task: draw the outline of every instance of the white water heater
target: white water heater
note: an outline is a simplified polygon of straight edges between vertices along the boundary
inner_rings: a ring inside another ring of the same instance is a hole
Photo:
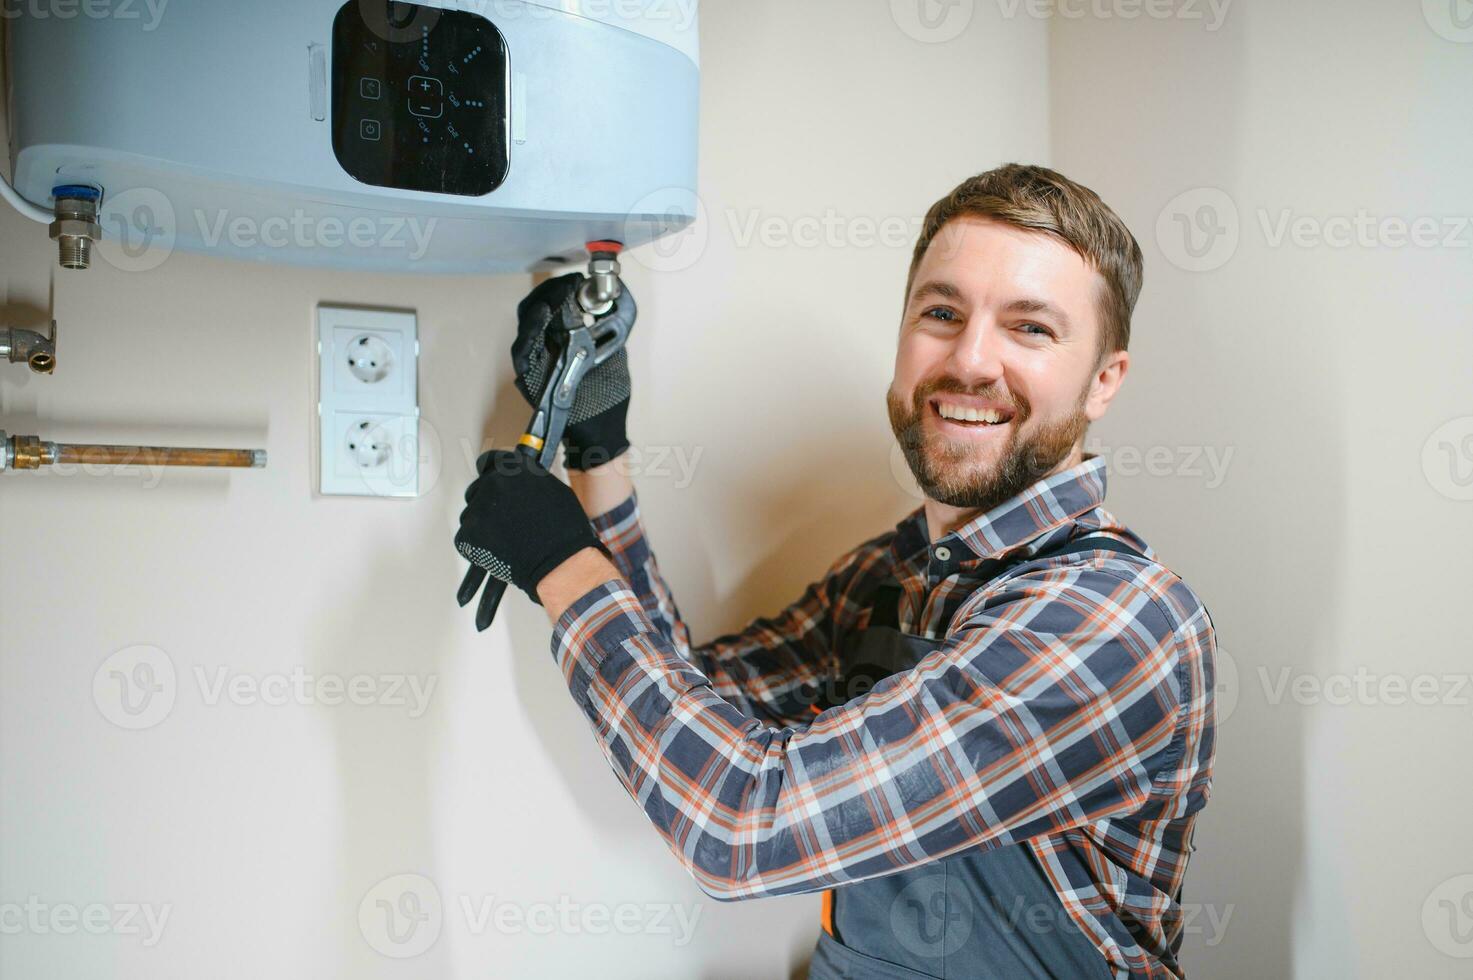
[[[697,0],[325,0],[138,0],[131,4],[58,6],[25,5],[9,25],[11,162],[16,190],[32,203],[51,208],[58,188],[99,195],[97,222],[119,261],[141,267],[175,248],[298,264],[431,273],[506,272],[580,255],[586,241],[615,240],[631,248],[687,226],[694,219],[698,107]]]

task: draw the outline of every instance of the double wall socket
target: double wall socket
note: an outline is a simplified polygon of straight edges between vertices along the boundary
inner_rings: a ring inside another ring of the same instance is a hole
[[[417,497],[419,492],[419,410],[417,402],[417,366],[419,351],[415,313],[322,306],[317,310],[319,373],[319,489],[322,494],[391,497]]]

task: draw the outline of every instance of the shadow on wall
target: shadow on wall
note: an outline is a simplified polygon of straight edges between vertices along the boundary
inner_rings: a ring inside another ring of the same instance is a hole
[[[837,433],[810,445],[791,439],[764,451],[762,466],[736,469],[742,483],[722,485],[719,498],[730,503],[717,512],[700,511],[700,524],[683,529],[665,520],[662,533],[649,528],[671,488],[634,477],[652,546],[696,644],[745,627],[755,617],[773,615],[792,602],[843,553],[891,527],[920,500],[906,495],[891,471],[892,438],[867,429]],[[525,716],[581,815],[580,827],[598,838],[600,849],[656,842],[657,833],[629,800],[603,756],[583,716],[572,704],[560,673],[552,668],[546,613],[519,595],[509,596],[499,611],[497,628],[506,628],[511,639],[517,700],[528,708]],[[500,386],[482,444],[509,445],[525,424],[529,409],[509,379]],[[754,536],[766,544],[765,554],[740,581],[717,594],[718,569],[727,558],[713,542]],[[818,895],[760,901],[787,902],[812,926],[812,941],[818,937]],[[749,976],[740,967],[705,965],[700,975],[708,980]],[[811,942],[805,942],[791,968],[794,980],[806,977]],[[650,849],[672,874],[686,874],[662,843]],[[677,492],[694,496],[703,493],[700,477]],[[878,405],[878,391],[855,395],[860,404]],[[709,929],[728,907],[708,905]],[[620,819],[608,819],[611,805],[620,809]],[[692,516],[688,502],[681,507],[687,519]],[[536,710],[538,705],[557,706],[559,710]],[[715,469],[700,473],[715,479]]]
[[[336,751],[341,819],[337,907],[344,911],[338,961],[348,973],[370,973],[382,958],[364,939],[373,933],[359,930],[357,911],[366,894],[391,874],[433,875],[436,868],[432,776],[445,750],[441,736],[444,728],[434,711],[416,718],[403,713],[343,706],[329,712]],[[448,674],[445,652],[452,649],[451,635],[462,626],[439,576],[415,574],[413,570],[442,566],[451,556],[444,536],[428,535],[410,551],[380,551],[371,566],[342,569],[356,581],[338,584],[334,595],[351,599],[325,606],[307,646],[311,670],[319,676],[410,674],[443,680]],[[449,976],[453,973],[452,944],[442,939],[413,961],[428,975]],[[395,915],[412,924],[414,896],[408,888],[394,893],[383,928],[391,930]],[[430,609],[448,606],[437,633],[427,635],[420,625],[428,618],[385,613],[395,609]],[[399,501],[372,502],[368,504],[397,506]]]
[[[1189,975],[1202,977],[1289,976],[1295,972],[1295,919],[1305,886],[1307,712],[1266,700],[1263,679],[1285,668],[1311,673],[1341,642],[1334,614],[1341,589],[1346,449],[1335,407],[1344,403],[1333,356],[1312,331],[1278,331],[1275,326],[1322,315],[1301,286],[1316,277],[1302,259],[1247,248],[1247,229],[1233,259],[1214,266],[1208,253],[1220,221],[1203,189],[1238,195],[1260,172],[1243,103],[1254,84],[1249,72],[1251,7],[1238,4],[1215,33],[1177,20],[1054,21],[1051,56],[1055,166],[1098,191],[1130,225],[1146,256],[1145,288],[1135,319],[1132,375],[1109,418],[1091,436],[1114,448],[1190,447],[1234,452],[1233,468],[1216,488],[1188,478],[1112,479],[1108,507],[1142,534],[1201,595],[1217,626],[1219,729],[1213,798],[1194,832],[1196,849],[1185,882],[1186,936],[1182,958]],[[1325,963],[1326,976],[1345,972]],[[1313,496],[1293,499],[1295,487]]]
[[[356,570],[356,586],[338,584],[333,593],[353,600],[333,605],[312,640],[313,669],[321,674],[411,674],[439,681],[429,712],[420,717],[340,710],[332,713],[340,779],[341,825],[339,904],[346,914],[339,963],[370,969],[382,963],[374,929],[385,928],[392,955],[414,955],[416,967],[434,976],[452,976],[457,965],[454,931],[425,930],[430,946],[421,953],[408,953],[415,939],[413,921],[427,903],[450,898],[415,895],[416,881],[392,882],[386,876],[425,875],[427,888],[441,886],[449,874],[438,853],[446,789],[434,780],[456,748],[447,742],[455,725],[451,708],[465,693],[442,689],[465,678],[467,667],[455,659],[512,655],[521,702],[580,806],[586,805],[577,788],[596,778],[611,779],[582,727],[544,723],[536,705],[570,700],[548,655],[548,626],[541,609],[510,586],[489,632],[476,634],[472,622],[479,595],[466,609],[457,608],[453,595],[467,566],[453,551],[454,524],[481,448],[512,446],[531,413],[513,383],[505,348],[515,328],[498,320],[495,329],[472,334],[450,331],[423,338],[423,362],[438,384],[423,391],[424,425],[442,424],[433,434],[442,445],[421,447],[437,470],[416,501],[342,501],[344,506],[393,507],[415,526],[399,537],[412,547],[380,550],[373,566]],[[384,892],[383,922],[358,928],[357,913],[370,890]],[[478,436],[458,435],[456,419],[486,417],[475,425]],[[480,406],[487,387],[495,393],[489,409]],[[409,939],[393,935],[394,923],[402,924]],[[506,631],[510,644],[495,642],[497,631]]]
[[[762,472],[784,474],[781,484],[757,479],[748,487],[727,489],[727,498],[743,502],[743,510],[726,509],[711,518],[739,534],[768,535],[773,528],[794,527],[726,596],[715,596],[715,570],[723,556],[712,552],[678,563],[688,571],[678,578],[669,573],[678,548],[702,548],[700,536],[649,535],[667,581],[698,644],[744,627],[755,617],[772,615],[800,597],[807,583],[819,577],[833,560],[866,539],[890,529],[904,512],[920,504],[900,494],[886,466],[889,446],[863,442],[857,433],[841,441],[827,439],[817,448],[790,443],[767,460]],[[608,833],[612,822],[603,819],[607,796],[586,792],[590,779],[617,785],[585,722],[569,726],[564,716],[532,711],[527,714],[540,739],[559,764],[559,773],[595,829]],[[514,649],[536,654],[515,659],[519,702],[530,705],[570,700],[559,672],[545,669],[551,659],[545,613],[519,596],[508,597],[497,617],[506,621]],[[525,423],[528,408],[510,382],[502,385],[483,443],[508,444]],[[716,629],[700,630],[685,610],[715,605],[721,623]],[[635,481],[644,507],[657,495],[641,490],[638,476]],[[640,833],[655,833],[639,822]]]

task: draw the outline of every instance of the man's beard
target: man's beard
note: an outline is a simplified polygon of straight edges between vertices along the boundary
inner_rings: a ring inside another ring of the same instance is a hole
[[[1084,410],[1088,386],[1068,416],[1044,423],[1025,438],[1020,433],[1033,412],[1027,400],[1015,396],[1005,397],[994,384],[972,392],[953,378],[939,378],[918,385],[909,405],[892,391],[887,393],[887,406],[892,429],[920,489],[929,498],[954,507],[988,511],[1014,497],[1050,473],[1073,451],[1090,424]],[[930,397],[942,391],[997,400],[1014,408],[1010,437],[998,462],[981,469],[969,460],[980,448],[926,432],[924,419]]]

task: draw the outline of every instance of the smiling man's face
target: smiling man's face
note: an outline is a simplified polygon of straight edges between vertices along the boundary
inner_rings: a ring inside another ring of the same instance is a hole
[[[1055,236],[965,215],[948,222],[928,248],[916,270],[900,331],[894,378],[886,396],[892,428],[925,496],[953,511],[988,510],[1014,496],[1039,479],[1080,462],[1087,425],[1103,416],[1129,365],[1126,351],[1101,352],[1100,274],[1078,253]]]

